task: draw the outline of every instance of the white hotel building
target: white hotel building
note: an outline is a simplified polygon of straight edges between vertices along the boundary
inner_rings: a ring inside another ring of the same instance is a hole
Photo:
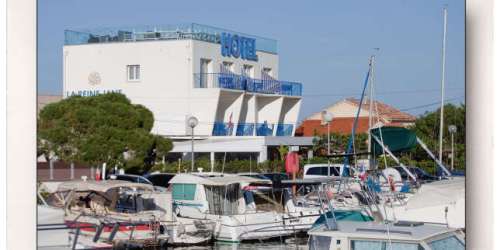
[[[278,80],[279,58],[277,51],[277,41],[198,24],[187,24],[171,26],[160,26],[95,30],[66,30],[63,52],[63,96],[80,95],[88,96],[114,91],[123,93],[134,103],[144,105],[153,112],[155,120],[152,132],[174,139],[174,152],[188,154],[191,150],[190,140],[191,128],[186,124],[187,117],[194,116],[200,121],[194,131],[195,139],[195,152],[210,153],[213,160],[215,153],[229,152],[258,154],[258,161],[267,160],[269,148],[281,145],[312,145],[312,138],[293,137],[302,100],[302,83]]]

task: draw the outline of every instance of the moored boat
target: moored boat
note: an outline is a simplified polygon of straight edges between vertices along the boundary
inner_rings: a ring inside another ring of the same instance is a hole
[[[159,191],[155,190],[153,185],[112,180],[107,181],[74,181],[62,183],[58,188],[57,192],[63,197],[64,222],[68,228],[73,229],[71,235],[73,242],[99,242],[109,244],[113,246],[137,246],[141,247],[152,246],[160,246],[168,244],[199,244],[210,240],[212,230],[210,222],[201,220],[177,219],[172,213],[171,192]]]
[[[403,221],[382,223],[380,222],[369,222],[337,221],[335,229],[330,229],[325,225],[311,229],[308,233],[309,237],[308,245],[310,250],[325,250],[329,249],[336,250],[439,250],[465,250],[465,240],[464,235],[461,230],[448,227],[442,224]]]

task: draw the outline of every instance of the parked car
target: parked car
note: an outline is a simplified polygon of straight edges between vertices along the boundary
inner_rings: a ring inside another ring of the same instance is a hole
[[[463,170],[455,170],[451,171],[452,176],[465,176],[465,171]]]
[[[154,186],[154,189],[157,191],[165,191],[167,190],[165,187],[156,185],[145,177],[143,176],[131,174],[111,174],[108,179],[112,179],[126,181],[130,182],[148,184]]]
[[[153,183],[146,178],[142,176],[138,175],[130,174],[113,174],[109,176],[109,179],[112,179],[125,181],[137,183],[141,183],[153,185]]]
[[[418,180],[429,181],[433,181],[441,179],[437,176],[434,176],[428,173],[424,170],[420,168],[416,167],[408,167],[408,170],[414,175],[415,175]],[[407,173],[402,167],[398,166],[397,167],[393,167],[400,173],[402,179],[407,180],[409,177]]]
[[[153,173],[143,176],[147,179],[155,186],[160,186],[166,188],[167,188],[170,186],[169,182],[175,175],[175,173]]]
[[[332,176],[340,176],[342,172],[343,166],[343,164],[333,164],[324,163],[320,164],[306,164],[304,167],[304,179],[315,178],[327,177]]]

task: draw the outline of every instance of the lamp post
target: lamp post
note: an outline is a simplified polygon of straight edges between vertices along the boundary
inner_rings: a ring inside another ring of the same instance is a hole
[[[451,170],[454,170],[454,134],[456,133],[457,129],[458,128],[454,125],[450,125],[449,124],[448,129],[451,134]]]
[[[188,118],[187,123],[190,128],[191,126],[191,172],[194,172],[194,129],[198,124],[198,120],[196,117],[192,116]]]
[[[333,118],[333,114],[326,110],[324,110],[321,112],[322,118],[322,123],[327,125],[327,155],[330,155],[330,124]]]

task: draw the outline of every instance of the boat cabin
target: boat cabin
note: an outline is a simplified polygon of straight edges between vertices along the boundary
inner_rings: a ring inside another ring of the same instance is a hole
[[[174,210],[176,214],[185,217],[198,217],[202,214],[221,215],[230,215],[243,214],[251,211],[255,212],[257,209],[252,191],[258,189],[258,185],[271,183],[271,181],[266,179],[259,179],[251,177],[226,174],[208,175],[210,174],[178,174],[169,181],[172,192],[172,198],[174,202]]]
[[[465,245],[464,234],[460,231],[453,228],[449,228],[445,225],[419,222],[408,222],[402,221],[394,223],[389,223],[342,221],[337,221],[338,230],[329,230],[324,226],[312,229],[308,232],[309,236],[309,250],[316,250],[332,249],[337,250],[444,250],[465,250]]]
[[[103,214],[111,212],[124,213],[136,213],[161,209],[162,211],[170,210],[162,201],[168,194],[157,192],[152,185],[114,180],[106,181],[73,181],[62,183],[58,188],[57,193],[62,197],[65,209],[73,211],[85,211]]]

